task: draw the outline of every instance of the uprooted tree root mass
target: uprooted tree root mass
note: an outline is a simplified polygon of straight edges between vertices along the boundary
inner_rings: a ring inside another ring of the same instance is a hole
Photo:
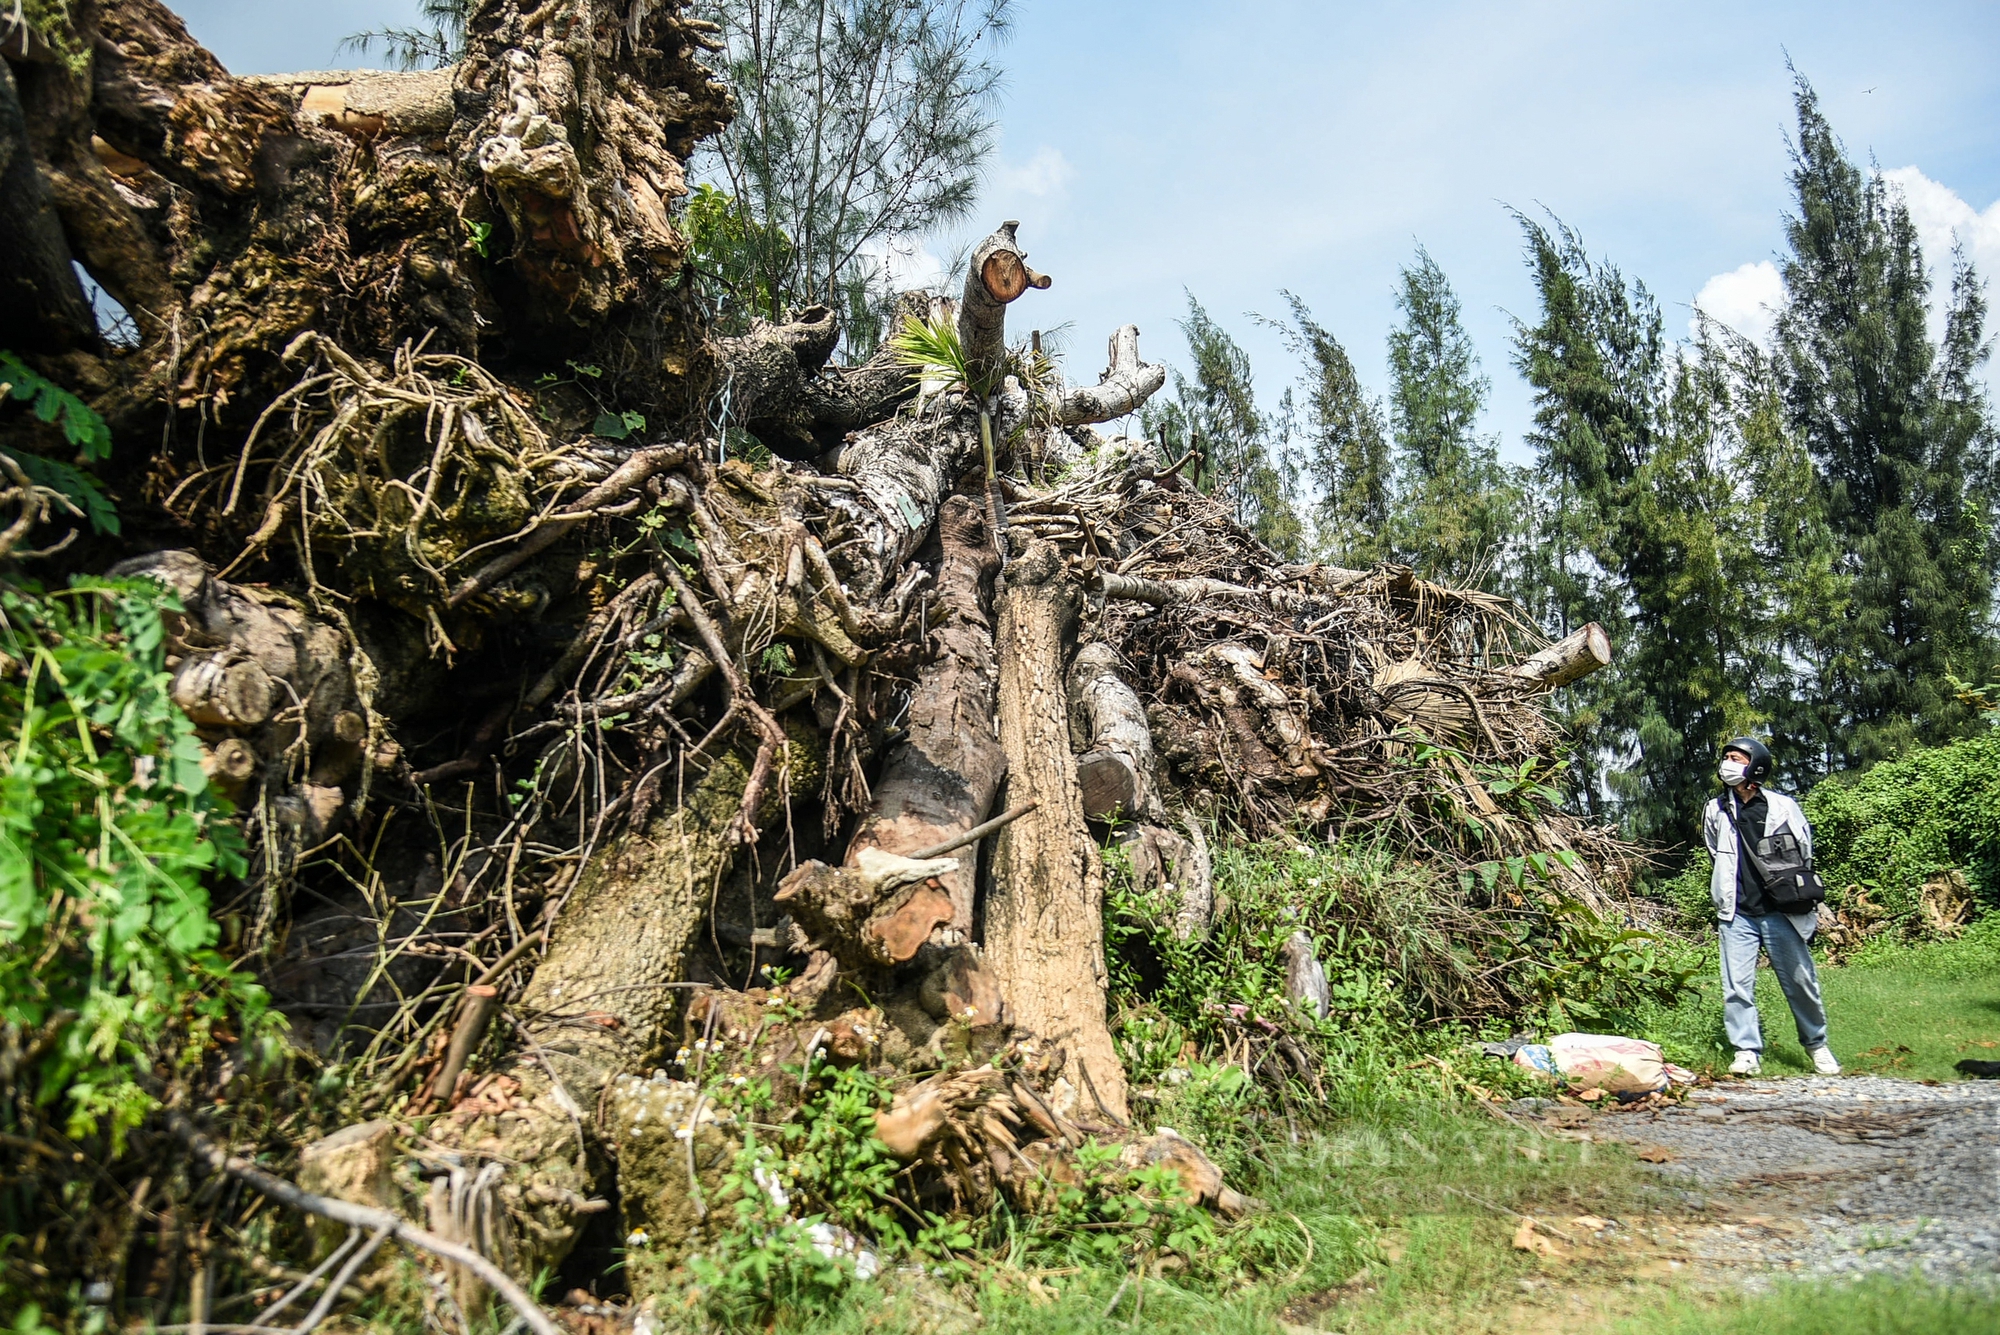
[[[1536,699],[1610,660],[1595,626],[1547,646],[1505,601],[1386,568],[1283,564],[1149,443],[1092,429],[1132,413],[1165,379],[1121,329],[1098,384],[1076,385],[1005,333],[1006,306],[1042,287],[1008,222],[974,250],[961,299],[907,299],[900,334],[862,366],[830,365],[839,330],[823,308],[725,340],[708,335],[666,203],[684,190],[680,163],[728,107],[695,55],[710,39],[673,4],[482,4],[452,72],[232,79],[150,0],[118,0],[54,17],[68,45],[11,36],[6,133],[54,210],[3,220],[29,260],[7,298],[24,356],[90,397],[119,442],[105,476],[128,524],[62,552],[69,569],[159,579],[180,601],[160,653],[212,784],[233,801],[251,857],[215,905],[231,958],[268,986],[293,1052],[273,1071],[223,1031],[145,1073],[155,1107],[121,1151],[31,1087],[46,1033],[7,1028],[10,1282],[28,1292],[97,1285],[131,1319],[316,1324],[342,1303],[390,1301],[389,1239],[444,1268],[407,1299],[450,1325],[498,1302],[549,1328],[511,1275],[596,1284],[626,1247],[622,1291],[718,1290],[730,1247],[819,1212],[814,1254],[852,1267],[896,1235],[936,1243],[941,1220],[1069,1209],[1114,1176],[1148,1199],[1234,1218],[1257,1210],[1191,1141],[1148,1122],[1107,1016],[1106,862],[1174,940],[1194,950],[1232,909],[1215,892],[1217,840],[1272,836],[1371,843],[1425,863],[1454,964],[1421,994],[1430,1020],[1510,1013],[1537,998],[1517,966],[1536,932],[1617,917],[1636,851],[1550,801],[1560,741]],[[1227,1054],[1255,1078],[1325,1097],[1311,1036],[1330,1020],[1313,939],[1293,934],[1283,997],[1217,997]],[[73,254],[138,318],[136,346],[105,346],[71,298]],[[706,410],[720,391],[764,447],[761,462],[725,457]],[[51,427],[8,418],[10,452],[52,456]]]

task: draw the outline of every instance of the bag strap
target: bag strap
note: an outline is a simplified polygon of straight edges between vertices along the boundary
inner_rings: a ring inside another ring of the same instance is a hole
[[[1742,832],[1733,809],[1733,793],[1726,793],[1718,796],[1717,801],[1722,813],[1731,826],[1738,845],[1737,852],[1740,866],[1748,860],[1754,865],[1744,840]],[[1761,877],[1761,867],[1757,869]]]

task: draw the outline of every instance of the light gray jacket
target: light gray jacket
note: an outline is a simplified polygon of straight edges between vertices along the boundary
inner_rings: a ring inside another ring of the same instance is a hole
[[[1733,796],[1727,793],[1706,803],[1704,818],[1704,838],[1712,857],[1711,896],[1721,922],[1729,922],[1735,919],[1738,882],[1738,841],[1730,820],[1721,810],[1721,801],[1733,802]],[[1769,788],[1762,789],[1768,807],[1763,836],[1771,836],[1788,827],[1799,842],[1805,857],[1812,857],[1812,831],[1796,800]],[[1809,940],[1818,926],[1816,911],[1785,916],[1802,938]],[[1745,836],[1754,837],[1754,832],[1745,831]]]

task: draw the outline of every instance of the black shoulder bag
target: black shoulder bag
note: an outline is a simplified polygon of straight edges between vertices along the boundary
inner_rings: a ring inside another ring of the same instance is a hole
[[[1737,822],[1729,796],[1725,794],[1717,799],[1722,812],[1736,834],[1740,857],[1747,857],[1760,876],[1768,900],[1777,912],[1788,915],[1812,912],[1826,899],[1825,887],[1797,838],[1789,829],[1781,829],[1776,835],[1760,836],[1753,847],[1745,838]]]

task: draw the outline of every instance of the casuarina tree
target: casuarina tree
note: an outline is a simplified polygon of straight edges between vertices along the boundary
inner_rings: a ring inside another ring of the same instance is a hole
[[[1490,387],[1460,316],[1460,303],[1446,275],[1427,250],[1420,248],[1414,263],[1402,269],[1397,305],[1403,319],[1388,337],[1389,415],[1394,435],[1398,500],[1390,540],[1397,557],[1437,576],[1468,584],[1495,584],[1516,526],[1519,499],[1516,487],[1499,462],[1494,438],[1480,436],[1476,430]]]
[[[1976,712],[1953,694],[1949,675],[1982,679],[1993,655],[1987,624],[1995,562],[1988,486],[1994,443],[1976,372],[1986,355],[1984,297],[1969,264],[1961,261],[1954,275],[1940,344],[1927,329],[1932,285],[1906,203],[1885,179],[1852,161],[1823,115],[1811,86],[1799,78],[1796,93],[1798,124],[1791,177],[1797,212],[1787,221],[1786,304],[1777,325],[1777,349],[1788,425],[1810,454],[1824,481],[1828,518],[1852,580],[1852,599],[1828,649],[1837,671],[1831,686],[1837,707],[1823,743],[1836,768],[1883,758],[1915,741],[1936,742],[1973,725]]]

